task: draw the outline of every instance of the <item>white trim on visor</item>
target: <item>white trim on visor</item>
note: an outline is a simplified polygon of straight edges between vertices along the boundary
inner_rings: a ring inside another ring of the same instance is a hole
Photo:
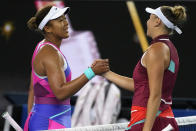
[[[44,26],[48,23],[48,21],[55,19],[59,17],[65,13],[65,14],[69,11],[69,7],[63,8],[59,8],[55,6],[52,6],[52,7],[48,13],[40,23],[38,27],[40,30],[43,30]]]
[[[155,9],[153,9],[148,7],[144,10],[146,10],[146,12],[153,14],[160,18],[165,25],[169,28],[174,30],[179,34],[183,33],[182,32],[181,29],[176,26],[165,17],[162,12],[160,7],[159,7]]]

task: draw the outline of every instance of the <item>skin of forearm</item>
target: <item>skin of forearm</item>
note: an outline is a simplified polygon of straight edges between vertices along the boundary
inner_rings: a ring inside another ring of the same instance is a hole
[[[105,78],[114,83],[120,87],[121,87],[130,91],[134,91],[134,82],[132,78],[127,77],[119,75],[111,71],[110,71],[104,74],[104,76]]]
[[[156,119],[156,115],[160,106],[161,98],[161,96],[159,95],[155,96],[150,96],[148,100],[147,107],[146,119],[144,125],[143,131],[151,131],[155,120]]]
[[[64,83],[59,89],[57,93],[56,92],[57,96],[56,94],[57,99],[62,100],[64,100],[72,96],[77,92],[89,81],[85,75],[83,73],[81,76],[69,82]]]

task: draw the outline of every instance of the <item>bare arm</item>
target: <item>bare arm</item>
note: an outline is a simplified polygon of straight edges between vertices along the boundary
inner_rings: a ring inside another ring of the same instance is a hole
[[[103,76],[110,81],[114,83],[120,87],[124,88],[125,89],[133,92],[134,90],[134,80],[131,78],[123,76],[120,75],[111,71],[107,71],[109,72],[106,72]]]
[[[85,75],[83,74],[74,80],[70,81],[71,82],[66,82],[63,66],[61,61],[62,61],[61,57],[59,55],[56,51],[56,50],[53,49],[49,51],[51,52],[46,54],[49,54],[44,56],[48,57],[43,60],[45,60],[43,64],[46,71],[46,72],[50,86],[52,90],[55,95],[59,100],[63,100],[70,97],[78,91],[89,81]],[[98,62],[97,62],[93,68],[91,69],[93,70],[95,74],[101,74],[109,70],[108,63],[108,61],[107,60],[103,60]]]
[[[156,119],[156,115],[160,106],[162,90],[162,84],[164,73],[164,71],[167,67],[169,59],[168,54],[168,47],[165,47],[165,45],[161,43],[157,44],[153,44],[153,45],[149,50],[146,55],[145,61],[148,75],[149,83],[149,87],[150,93],[147,105],[147,110],[146,119],[144,124],[143,131],[151,131],[152,128],[155,120]]]
[[[34,102],[34,93],[33,86],[32,73],[31,74],[30,81],[30,85],[28,95],[28,112],[29,114],[31,110]]]

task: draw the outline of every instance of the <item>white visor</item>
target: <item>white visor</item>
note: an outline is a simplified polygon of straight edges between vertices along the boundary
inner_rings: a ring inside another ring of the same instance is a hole
[[[48,22],[49,21],[57,18],[64,14],[67,14],[69,10],[69,7],[63,8],[59,8],[55,6],[52,6],[52,7],[48,13],[40,23],[38,27],[40,30],[43,30],[44,27]]]
[[[174,30],[179,34],[181,34],[183,32],[180,30],[181,29],[176,26],[165,17],[162,12],[160,7],[159,7],[155,9],[149,8],[148,7],[144,10],[146,10],[146,12],[156,15],[159,19],[161,19],[162,22],[169,28]]]

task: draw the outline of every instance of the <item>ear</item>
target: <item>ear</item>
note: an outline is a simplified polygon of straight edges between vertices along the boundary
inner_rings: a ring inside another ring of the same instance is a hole
[[[46,25],[44,28],[45,33],[51,33],[52,31],[50,27],[51,26]]]
[[[155,19],[155,25],[156,27],[160,25],[161,23],[161,19],[157,17]]]

